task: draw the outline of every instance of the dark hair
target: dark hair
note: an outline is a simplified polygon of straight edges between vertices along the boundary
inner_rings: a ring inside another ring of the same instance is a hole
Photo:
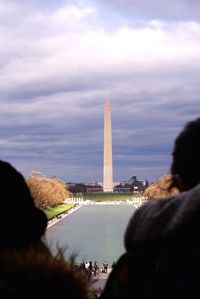
[[[0,249],[18,249],[25,248],[29,246],[40,238],[44,233],[47,226],[47,218],[44,212],[36,207],[32,196],[28,186],[24,178],[21,173],[8,163],[3,161],[0,161],[0,232]]]
[[[172,181],[175,177],[174,184],[175,187],[176,183],[176,175],[180,175],[179,176],[184,187],[184,190],[188,190],[196,186],[200,181],[200,117],[195,120],[191,121],[186,124],[184,128],[180,133],[175,140],[174,149],[172,155],[173,155],[173,159],[171,167]]]

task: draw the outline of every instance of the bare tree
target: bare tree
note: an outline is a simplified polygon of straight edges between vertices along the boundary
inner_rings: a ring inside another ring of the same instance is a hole
[[[47,178],[43,175],[40,173],[33,171],[35,172],[32,172],[31,176],[26,179],[28,185],[35,201],[36,206],[42,209],[53,207],[64,202],[62,201],[67,197],[69,197],[70,193],[67,188],[67,187],[64,182],[62,182],[59,178],[55,177],[51,178]]]
[[[159,198],[164,197],[170,195],[174,195],[178,193],[179,192],[177,188],[174,188],[170,189],[169,187],[171,183],[171,175],[163,175],[158,181],[154,183],[149,185],[149,186],[144,192],[144,196],[146,196],[150,198]]]

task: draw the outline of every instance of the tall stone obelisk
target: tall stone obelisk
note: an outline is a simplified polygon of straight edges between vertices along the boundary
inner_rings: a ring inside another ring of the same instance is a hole
[[[113,174],[112,155],[112,134],[111,115],[111,106],[109,100],[106,100],[104,110],[104,158],[103,177],[103,191],[106,192],[113,192]]]

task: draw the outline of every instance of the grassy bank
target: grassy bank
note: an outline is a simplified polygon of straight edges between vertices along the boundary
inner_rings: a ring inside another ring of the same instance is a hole
[[[123,201],[130,200],[132,199],[134,195],[131,193],[106,193],[103,192],[99,193],[84,193],[83,195],[85,200],[86,199],[96,201],[98,202],[103,201]],[[138,197],[138,194],[137,195]]]
[[[63,204],[59,205],[53,208],[47,209],[44,210],[44,211],[47,216],[48,220],[49,220],[69,210],[75,206],[77,204]]]

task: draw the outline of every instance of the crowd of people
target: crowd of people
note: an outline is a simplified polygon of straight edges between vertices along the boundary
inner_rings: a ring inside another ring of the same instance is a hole
[[[90,261],[82,264],[77,267],[74,257],[65,260],[62,248],[58,248],[58,253],[53,256],[45,241],[45,233],[47,226],[47,218],[44,212],[35,206],[34,200],[23,176],[8,162],[0,161],[0,188],[1,192],[0,243],[0,298],[27,298],[31,296],[59,297],[65,295],[73,299],[89,299],[97,297],[104,299],[140,298],[159,299],[180,299],[199,298],[199,286],[200,250],[199,240],[200,214],[200,117],[187,123],[176,139],[172,155],[171,174],[171,182],[170,187],[176,186],[180,192],[178,195],[152,200],[142,205],[131,218],[124,235],[125,252],[115,263],[103,290],[98,289],[94,293],[92,274],[96,277],[101,269],[107,274],[109,264],[105,261],[102,268],[99,267],[99,263]],[[85,269],[92,272],[90,276],[85,275]]]
[[[108,273],[108,267],[109,265],[107,261],[104,261],[104,262],[101,266],[98,261],[95,260],[94,262],[90,260],[91,261],[87,261],[80,263],[76,263],[76,267],[78,271],[84,272],[87,276],[87,277],[91,278],[93,275],[93,277],[97,277],[100,273]],[[111,266],[113,269],[113,267],[115,263],[114,261]]]

